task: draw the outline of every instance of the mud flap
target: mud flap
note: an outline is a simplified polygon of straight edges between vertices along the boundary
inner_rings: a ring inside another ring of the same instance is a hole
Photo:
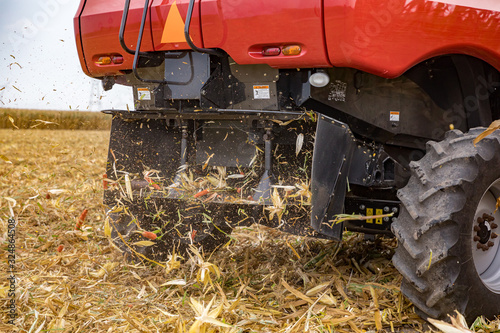
[[[343,213],[344,201],[346,193],[348,172],[355,146],[355,140],[348,126],[329,117],[322,115],[318,119],[313,159],[311,183],[312,193],[311,225],[317,232],[341,240],[343,224],[333,224],[335,215]]]

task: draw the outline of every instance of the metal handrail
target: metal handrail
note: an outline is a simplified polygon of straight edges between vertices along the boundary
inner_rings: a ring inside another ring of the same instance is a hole
[[[134,58],[133,62],[132,71],[135,77],[140,81],[148,83],[166,83],[183,85],[183,83],[175,82],[170,82],[163,80],[144,79],[139,74],[137,68],[140,56],[151,56],[151,54],[147,52],[140,52],[146,19],[149,7],[149,0],[145,0],[145,3],[143,12],[135,51],[130,49],[126,45],[124,38],[125,29],[130,5],[130,0],[125,0],[124,10],[123,11],[119,34],[120,45],[128,54],[134,54]],[[184,30],[186,41],[193,51],[201,53],[205,53],[215,55],[220,57],[224,56],[224,53],[215,49],[207,49],[198,47],[193,43],[189,34],[190,25],[194,6],[195,0],[190,0]]]
[[[132,70],[134,74],[135,77],[139,80],[143,82],[152,83],[165,83],[165,80],[161,80],[145,79],[141,77],[140,76],[137,70],[137,66],[139,59],[140,55],[142,55],[140,51],[140,46],[141,46],[144,29],[145,23],[147,17],[147,13],[149,8],[149,0],[145,0],[145,4],[141,21],[138,38],[135,51],[133,65]]]
[[[225,56],[224,52],[215,49],[201,48],[197,47],[193,42],[191,38],[189,33],[191,20],[194,6],[195,0],[190,0],[187,14],[184,28],[184,32],[185,38],[188,44],[194,52],[205,53],[215,55],[221,57]]]
[[[131,54],[135,54],[135,51],[128,48],[124,40],[124,36],[128,15],[130,3],[130,0],[125,0],[125,3],[120,26],[119,37],[120,44],[123,49],[128,53]],[[145,55],[148,53],[144,53],[140,55]]]

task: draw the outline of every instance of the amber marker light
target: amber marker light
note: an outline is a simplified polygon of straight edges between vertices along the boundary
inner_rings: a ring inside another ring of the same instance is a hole
[[[101,65],[108,65],[112,63],[111,57],[109,56],[100,56],[97,61],[95,61],[96,64]]]
[[[265,56],[276,56],[280,54],[281,53],[281,49],[278,47],[267,47],[262,50],[262,55]]]
[[[283,55],[288,56],[294,55],[298,55],[300,54],[302,50],[300,46],[298,45],[291,45],[283,47],[282,52]]]

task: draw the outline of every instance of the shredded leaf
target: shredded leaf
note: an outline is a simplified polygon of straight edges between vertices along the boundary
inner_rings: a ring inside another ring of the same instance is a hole
[[[141,246],[151,246],[156,244],[155,242],[149,241],[140,241],[132,243],[132,245]]]
[[[492,122],[487,129],[477,136],[473,141],[474,146],[486,137],[494,132],[499,129],[500,129],[500,119]]]
[[[303,147],[304,141],[304,134],[300,133],[301,134],[298,134],[296,141],[296,146],[295,153],[297,157]]]
[[[0,158],[6,162],[10,164],[12,164],[12,162],[5,156],[0,154]]]
[[[19,127],[15,125],[15,122],[13,118],[9,115],[8,118],[12,125],[17,129],[19,129]]]

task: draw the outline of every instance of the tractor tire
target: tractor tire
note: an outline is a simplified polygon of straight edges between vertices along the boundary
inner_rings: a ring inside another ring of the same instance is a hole
[[[164,216],[163,221],[155,223],[163,226],[158,238],[153,241],[156,245],[148,246],[135,245],[137,242],[150,240],[142,236],[140,230],[154,230],[150,212],[136,203],[132,208],[133,214],[108,212],[112,230],[111,237],[114,244],[132,258],[136,257],[139,252],[139,257],[146,258],[156,261],[166,261],[174,251],[184,257],[189,251],[191,244],[202,253],[210,253],[223,245],[229,240],[233,227],[224,221],[223,210],[216,212],[199,208],[189,211],[189,217],[183,219],[182,223],[170,226],[164,221],[175,221],[177,214],[175,209],[169,216]],[[214,218],[208,224],[205,217],[209,214]]]
[[[429,317],[446,320],[448,314],[453,315],[456,309],[464,315],[468,323],[472,323],[480,315],[491,318],[500,313],[500,237],[496,238],[500,231],[500,213],[495,206],[500,195],[500,132],[495,132],[488,136],[474,146],[472,141],[485,129],[477,127],[466,134],[456,130],[450,131],[442,142],[428,142],[426,155],[420,160],[409,163],[412,172],[408,185],[397,192],[401,203],[401,213],[392,226],[392,230],[398,240],[398,247],[393,258],[394,265],[403,276],[401,289],[405,296],[418,308],[417,312],[425,319]]]

